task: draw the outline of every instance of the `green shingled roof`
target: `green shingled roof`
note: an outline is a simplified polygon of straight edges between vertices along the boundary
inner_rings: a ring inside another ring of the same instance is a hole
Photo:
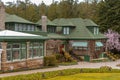
[[[58,34],[54,33],[49,33],[47,36],[48,38],[53,39],[66,39],[68,38],[63,35]]]
[[[61,19],[56,19],[52,21],[56,24],[58,25],[56,26],[67,26],[71,27],[72,26],[76,26],[70,21],[68,20],[70,19],[59,18]]]
[[[6,13],[6,17],[5,22],[14,22],[19,23],[32,24],[36,24],[32,22],[31,22],[20,17],[15,15],[11,15]]]
[[[84,19],[84,22],[86,26],[99,26],[91,20],[89,19]]]
[[[64,22],[68,23],[65,21],[68,21],[72,23],[74,26],[75,24],[75,27],[69,35],[65,35],[67,38],[72,39],[105,39],[106,37],[102,34],[101,33],[97,34],[96,35],[91,32],[87,27],[88,26],[99,26],[97,25],[92,21],[88,19],[76,18],[71,18],[69,19],[62,19],[63,21],[61,22]],[[59,23],[59,21],[60,19],[56,20],[52,21],[58,23]]]
[[[48,19],[47,20],[47,25],[56,26],[56,24],[55,24],[51,21]],[[36,24],[42,25],[42,20],[40,19]]]

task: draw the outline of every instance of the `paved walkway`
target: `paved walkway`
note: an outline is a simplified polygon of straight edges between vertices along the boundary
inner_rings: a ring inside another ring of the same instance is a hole
[[[16,75],[31,74],[33,73],[42,72],[53,71],[66,69],[75,68],[100,68],[102,66],[110,66],[114,69],[120,69],[120,67],[115,66],[118,64],[120,64],[120,60],[116,60],[118,61],[106,62],[93,63],[87,62],[78,62],[78,64],[76,65],[65,66],[61,66],[53,68],[40,69],[34,70],[24,71],[20,72],[16,72],[10,73],[0,74],[0,77],[15,76]]]

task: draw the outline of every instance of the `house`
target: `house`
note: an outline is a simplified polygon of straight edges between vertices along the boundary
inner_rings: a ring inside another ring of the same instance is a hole
[[[99,30],[99,25],[98,25],[91,20],[90,19],[74,18],[61,18],[50,21],[46,16],[42,16],[40,20],[36,23],[31,22],[20,17],[15,15],[12,15],[5,13],[4,5],[1,2],[0,5],[0,35],[1,49],[3,50],[1,56],[1,65],[0,65],[2,70],[9,70],[23,68],[33,68],[40,67],[43,63],[43,57],[47,55],[50,55],[54,53],[58,54],[62,51],[61,47],[63,47],[65,51],[69,52],[72,56],[73,54],[78,56],[83,57],[84,61],[89,61],[92,59],[99,58],[99,55],[103,52],[105,51],[105,47],[106,38]]]

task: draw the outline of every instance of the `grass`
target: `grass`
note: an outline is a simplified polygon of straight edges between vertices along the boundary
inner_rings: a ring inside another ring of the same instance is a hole
[[[120,80],[120,73],[81,73],[77,74],[68,76],[58,76],[53,78],[47,79],[45,80]]]
[[[78,64],[77,61],[75,62],[64,62],[57,64],[60,65],[66,66],[70,65],[74,65]]]
[[[21,75],[12,76],[0,78],[0,80],[70,80],[68,79],[73,80],[118,80],[120,79],[119,75],[120,77],[120,69],[111,69],[110,67],[106,66],[102,66],[101,68],[95,69],[84,68],[78,69],[80,68],[71,69],[67,69],[55,71],[45,72],[40,72],[31,74]],[[114,78],[116,77],[119,79]],[[109,78],[111,79],[108,79]]]

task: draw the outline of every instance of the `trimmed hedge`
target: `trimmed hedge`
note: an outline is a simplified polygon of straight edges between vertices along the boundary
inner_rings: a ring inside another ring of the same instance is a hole
[[[55,55],[51,55],[49,56],[45,56],[44,59],[44,66],[57,66],[57,62],[56,57]]]
[[[84,68],[78,69],[79,68],[73,69],[69,69],[54,71],[48,72],[38,73],[23,75],[14,76],[8,77],[0,78],[0,80],[38,80],[52,78],[58,76],[62,76],[71,75],[79,73],[120,73],[120,70],[118,69],[105,70],[104,71],[104,67],[103,67],[99,69],[91,69],[87,68],[89,69]],[[105,68],[106,69],[106,66]]]

